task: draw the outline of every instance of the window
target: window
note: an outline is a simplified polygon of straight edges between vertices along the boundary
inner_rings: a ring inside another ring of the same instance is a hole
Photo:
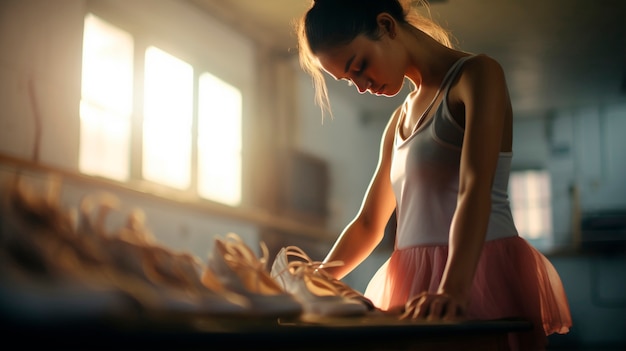
[[[241,197],[241,192],[239,184],[241,183],[242,146],[240,134],[241,129],[242,99],[240,91],[207,72],[200,75],[199,90],[198,157],[198,189],[201,196],[214,199],[220,202],[232,205],[239,204]],[[212,165],[221,165],[216,168]]]
[[[242,145],[241,141],[242,95],[239,89],[214,75],[200,69],[155,45],[137,48],[137,37],[89,13],[85,19],[83,50],[82,94],[80,106],[81,132],[79,169],[84,173],[124,182],[144,181],[191,193],[203,198],[234,206],[241,204]],[[135,91],[134,77],[139,69],[143,74],[143,91]],[[140,111],[134,108],[135,93],[143,97]],[[141,150],[135,149],[131,140],[132,135],[139,136]],[[139,63],[133,55],[141,51],[143,55]],[[133,166],[131,162],[142,163]],[[140,153],[140,157],[130,157]]]
[[[550,176],[548,172],[543,170],[528,170],[512,172],[510,180],[510,188],[511,206],[515,222],[520,235],[532,242],[543,243],[552,239],[552,221],[551,198]]]
[[[127,33],[112,26],[92,15],[86,15],[83,44],[82,84],[80,108],[81,130],[79,157],[79,169],[84,173],[101,176],[121,181],[128,180],[130,167],[129,163],[130,157],[129,151],[131,130],[133,75],[133,38]]]
[[[187,189],[190,185],[191,152],[193,93],[193,67],[185,62],[155,47],[149,47],[146,51],[145,56],[143,117],[143,160],[142,169],[144,178],[148,180],[182,190]]]

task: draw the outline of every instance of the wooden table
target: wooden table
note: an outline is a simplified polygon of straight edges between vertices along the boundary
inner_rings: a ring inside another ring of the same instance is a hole
[[[471,350],[508,350],[507,332],[527,331],[532,328],[530,323],[519,320],[508,320],[453,322],[398,321],[396,317],[382,316],[340,318],[310,321],[251,318],[223,318],[172,316],[161,318],[144,318],[125,320],[76,321],[69,323],[12,323],[2,326],[4,350],[13,349],[114,350],[135,350],[139,349],[160,350],[322,350],[416,350],[420,351]]]

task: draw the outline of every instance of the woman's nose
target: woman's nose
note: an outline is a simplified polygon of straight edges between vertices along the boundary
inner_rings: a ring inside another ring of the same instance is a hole
[[[372,83],[370,80],[366,79],[359,81],[354,81],[355,86],[356,86],[358,91],[360,94],[364,94],[372,85]]]

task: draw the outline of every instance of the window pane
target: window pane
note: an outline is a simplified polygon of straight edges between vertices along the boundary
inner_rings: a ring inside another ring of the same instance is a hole
[[[545,211],[545,208],[538,207],[534,207],[529,209],[528,214],[528,226],[526,234],[529,238],[534,239],[538,238],[544,233],[545,229],[544,227],[545,223],[543,220],[543,211]]]
[[[547,239],[551,237],[552,231],[551,195],[550,178],[548,171],[522,171],[512,173],[510,179],[510,192],[511,206],[516,226],[520,235],[525,238],[530,239]]]
[[[133,71],[133,38],[127,33],[107,23],[88,13],[85,19],[85,25],[83,41],[82,84],[82,98],[92,104],[100,106],[105,108],[113,113],[126,116],[130,115],[132,107]]]
[[[80,170],[86,174],[102,176],[124,182],[129,176],[129,153],[130,125],[127,119],[98,108],[85,102],[81,102],[80,110],[81,122],[80,151]]]
[[[525,233],[529,232],[528,231],[528,227],[527,212],[524,208],[516,207],[512,207],[512,211],[515,224],[519,234],[523,237],[525,237]]]
[[[144,100],[143,151],[143,175],[145,179],[179,189],[189,188],[190,182],[193,90],[193,69],[191,65],[155,47],[151,47],[146,50],[145,69]]]
[[[130,120],[132,109],[133,69],[133,40],[131,35],[89,14],[85,18],[83,45],[82,80],[82,97],[80,105],[81,131],[79,157],[79,168],[83,173],[102,176],[122,181],[127,180],[129,176],[129,152]]]
[[[203,73],[200,77],[199,85],[198,140],[198,192],[202,197],[234,206],[241,203],[241,144],[242,97],[240,91],[236,88],[208,73]]]

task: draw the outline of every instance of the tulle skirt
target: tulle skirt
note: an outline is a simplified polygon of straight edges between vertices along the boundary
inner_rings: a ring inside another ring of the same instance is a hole
[[[489,320],[511,318],[522,318],[532,322],[534,327],[532,332],[511,334],[509,338],[512,350],[542,350],[547,342],[547,335],[554,333],[567,333],[572,322],[568,303],[560,277],[551,263],[524,239],[516,236],[486,242],[478,264],[470,297],[467,318],[474,320]],[[448,253],[448,245],[422,245],[394,250],[391,256],[378,270],[369,283],[364,294],[380,309],[387,310],[401,306],[413,296],[424,291],[436,292],[444,270]]]

